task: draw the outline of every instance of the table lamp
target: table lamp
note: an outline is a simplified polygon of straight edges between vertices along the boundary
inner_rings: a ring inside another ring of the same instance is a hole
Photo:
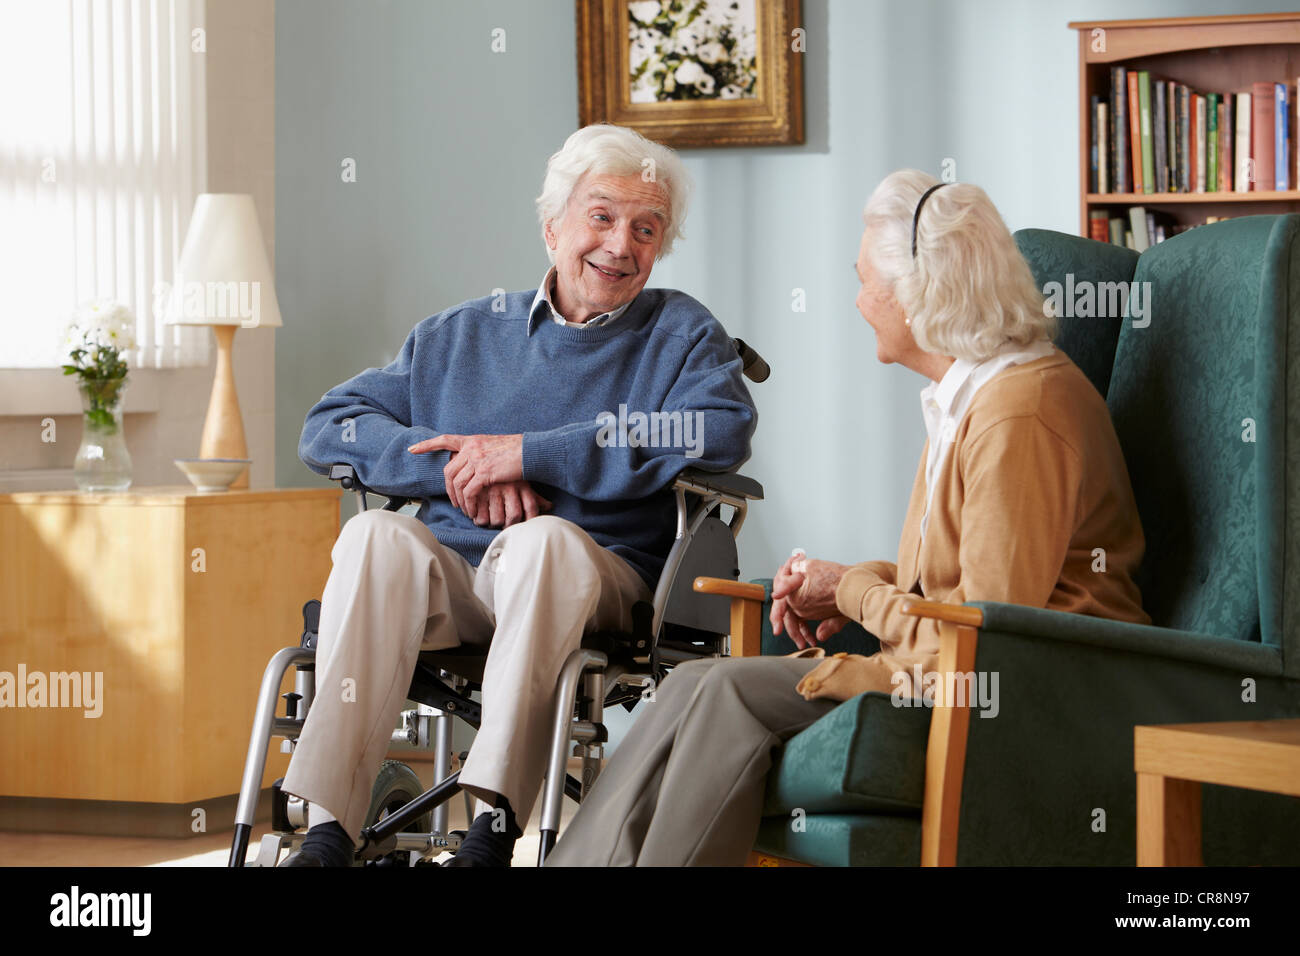
[[[176,280],[165,324],[212,325],[218,347],[215,376],[199,452],[201,458],[247,459],[248,453],[234,378],[232,348],[236,328],[282,327],[274,281],[251,194],[201,194],[197,199],[176,272]],[[248,488],[249,467],[245,467],[229,488]]]

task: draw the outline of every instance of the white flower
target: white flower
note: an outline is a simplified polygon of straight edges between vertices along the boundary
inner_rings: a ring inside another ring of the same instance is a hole
[[[65,332],[65,340],[71,344],[75,339],[87,347],[96,346],[115,349],[120,352],[135,348],[135,319],[130,309],[118,302],[108,299],[97,299],[84,304],[75,311],[71,322]]]
[[[645,31],[639,31],[630,44],[629,64],[634,70],[656,55],[656,48],[650,40]]]
[[[711,82],[712,78],[703,69],[697,61],[688,59],[682,62],[675,72],[674,78],[678,84],[685,84],[698,85],[706,76]]]
[[[651,24],[661,11],[661,6],[659,0],[635,0],[628,5],[630,14],[637,20],[646,24]]]
[[[727,52],[724,46],[719,42],[715,40],[701,46],[697,53],[697,57],[700,62],[712,65],[723,61],[727,57]]]
[[[676,27],[669,40],[670,48],[673,52],[685,57],[694,55],[700,46],[713,37],[706,25],[702,25],[697,22],[684,27]]]

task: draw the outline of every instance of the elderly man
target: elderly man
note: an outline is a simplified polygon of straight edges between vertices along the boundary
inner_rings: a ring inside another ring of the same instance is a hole
[[[688,176],[674,152],[627,129],[604,125],[580,129],[549,159],[538,210],[551,267],[538,289],[469,301],[421,321],[409,334],[399,356],[384,369],[369,369],[327,392],[307,416],[299,446],[301,460],[323,475],[334,462],[351,462],[361,481],[377,492],[424,498],[417,517],[379,510],[361,512],[346,523],[332,551],[333,567],[321,601],[316,694],[283,786],[309,802],[309,829],[301,849],[280,865],[348,865],[419,652],[468,644],[487,645],[481,726],[459,780],[478,800],[478,812],[452,865],[506,865],[540,788],[553,692],[563,662],[589,628],[631,627],[631,606],[649,598],[673,535],[671,482],[686,465],[723,472],[746,461],[756,416],[733,345],[720,325],[700,303],[677,291],[644,288],[655,260],[669,252],[685,215]],[[636,433],[612,436],[610,423],[621,405],[640,412],[679,412],[704,427],[690,446],[649,447]]]

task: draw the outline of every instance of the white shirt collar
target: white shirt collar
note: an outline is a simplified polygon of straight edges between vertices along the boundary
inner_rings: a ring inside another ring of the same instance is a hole
[[[1008,342],[999,347],[992,355],[978,362],[957,358],[939,382],[932,382],[921,390],[923,413],[928,409],[936,409],[942,416],[960,419],[973,396],[983,384],[1008,366],[1027,363],[1052,354],[1054,346],[1046,339],[1027,345]]]
[[[529,323],[531,327],[532,318],[543,301],[547,306],[552,320],[558,324],[573,328],[591,328],[605,325],[618,319],[631,305],[631,301],[614,310],[599,315],[585,323],[567,321],[556,309],[551,298],[550,290],[557,271],[554,265],[547,272],[538,289],[529,311]]]

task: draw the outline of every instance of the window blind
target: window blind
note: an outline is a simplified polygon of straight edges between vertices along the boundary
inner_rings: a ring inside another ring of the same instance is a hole
[[[203,328],[164,325],[166,296],[196,198],[207,176],[202,0],[0,0],[0,201],[0,368],[55,368],[67,360],[62,333],[75,307],[92,298],[113,298],[129,306],[136,317],[137,348],[126,354],[131,368],[158,368],[207,364],[209,333]]]

